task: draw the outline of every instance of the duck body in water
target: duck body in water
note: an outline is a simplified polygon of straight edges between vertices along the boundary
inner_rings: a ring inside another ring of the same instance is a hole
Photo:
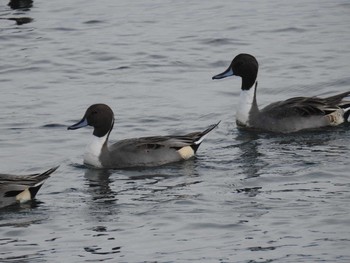
[[[114,122],[114,113],[108,105],[104,104],[94,104],[88,108],[82,120],[67,129],[73,130],[88,126],[94,127],[92,142],[87,147],[84,156],[84,164],[90,167],[112,169],[119,169],[141,167],[154,167],[176,162],[187,160],[194,157],[199,147],[208,133],[218,126],[219,123],[209,126],[206,130],[199,132],[195,132],[184,135],[157,136],[126,139],[122,140],[108,146],[108,137],[113,128]]]
[[[249,54],[239,54],[233,60],[227,70],[215,76],[211,79],[220,79],[232,76],[238,76],[242,78],[240,97],[236,117],[237,126],[241,127],[273,132],[287,133],[310,129],[315,129],[330,126],[336,126],[349,121],[350,107],[350,101],[344,99],[350,96],[350,91],[324,98],[316,97],[296,97],[285,100],[272,103],[264,108],[260,110],[257,103],[256,94],[258,84],[257,79],[259,65],[255,57]]]

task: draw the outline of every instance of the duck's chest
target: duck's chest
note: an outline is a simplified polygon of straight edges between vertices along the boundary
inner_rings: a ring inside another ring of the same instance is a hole
[[[250,115],[255,102],[255,90],[252,86],[252,88],[248,90],[242,90],[240,94],[239,101],[236,113],[236,122],[243,126],[250,126]]]
[[[92,140],[87,146],[85,150],[84,157],[84,163],[90,166],[101,168],[103,168],[102,162],[101,160],[103,147],[106,147],[105,142],[106,144],[106,136],[102,137],[98,137],[94,136]]]

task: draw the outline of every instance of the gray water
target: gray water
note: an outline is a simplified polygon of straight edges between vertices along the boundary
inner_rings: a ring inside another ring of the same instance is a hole
[[[60,163],[60,168],[44,185],[33,203],[0,210],[0,262],[245,262],[350,262],[350,233],[349,126],[288,135],[260,134],[236,130],[235,115],[240,85],[240,78],[211,81],[212,76],[225,70],[234,56],[242,52],[254,54],[260,63],[258,95],[259,105],[296,96],[333,95],[350,89],[350,5],[348,1],[144,1],[66,1],[34,1],[31,7],[13,10],[5,0],[0,2],[0,82],[1,86],[0,141],[1,173],[23,173],[40,172]],[[200,130],[222,119],[220,126],[210,134],[201,146],[196,159],[157,168],[133,170],[99,171],[86,169],[82,164],[83,153],[91,135],[91,128],[68,132],[65,128],[79,120],[89,105],[99,102],[110,104],[116,115],[116,125],[110,136],[111,141],[130,137],[184,133]],[[24,17],[28,23],[18,25],[15,19]]]

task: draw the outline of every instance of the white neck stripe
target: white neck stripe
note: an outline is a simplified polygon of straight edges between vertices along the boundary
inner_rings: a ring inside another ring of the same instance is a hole
[[[252,108],[254,100],[255,94],[256,85],[254,82],[254,85],[248,90],[241,90],[240,95],[236,116],[237,121],[244,125],[249,126],[249,114]]]
[[[108,132],[105,136],[101,137],[93,136],[93,138],[91,142],[86,148],[84,156],[84,163],[95,167],[99,167],[102,168],[102,164],[99,158],[101,154],[102,148],[108,137]]]

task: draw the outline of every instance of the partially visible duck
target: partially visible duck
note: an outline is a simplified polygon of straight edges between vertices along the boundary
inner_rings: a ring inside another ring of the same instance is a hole
[[[40,173],[25,175],[0,174],[0,208],[16,203],[23,203],[34,199],[39,190],[45,181],[59,166],[57,166],[46,171],[42,173]]]
[[[257,77],[259,65],[254,56],[247,54],[239,54],[233,60],[227,70],[220,74],[213,76],[212,79],[219,79],[236,75],[242,78],[241,90],[239,103],[237,111],[236,120],[238,126],[268,131],[286,133],[307,129],[312,129],[330,126],[336,126],[349,121],[350,107],[350,100],[343,100],[350,95],[350,91],[329,97],[324,98],[316,97],[296,97],[281,101],[275,102],[260,110],[258,107],[256,97],[257,81]]]
[[[102,104],[94,104],[88,108],[82,120],[67,128],[70,130],[78,129],[89,125],[94,128],[92,141],[87,147],[84,156],[84,163],[88,166],[99,168],[108,168],[115,169],[139,167],[152,167],[185,160],[189,159],[194,156],[198,148],[206,135],[216,127],[219,123],[211,125],[205,130],[201,132],[195,132],[184,135],[156,136],[152,137],[146,137],[127,139],[119,141],[111,145],[108,145],[108,138],[113,127],[114,123],[114,113],[108,105]]]

